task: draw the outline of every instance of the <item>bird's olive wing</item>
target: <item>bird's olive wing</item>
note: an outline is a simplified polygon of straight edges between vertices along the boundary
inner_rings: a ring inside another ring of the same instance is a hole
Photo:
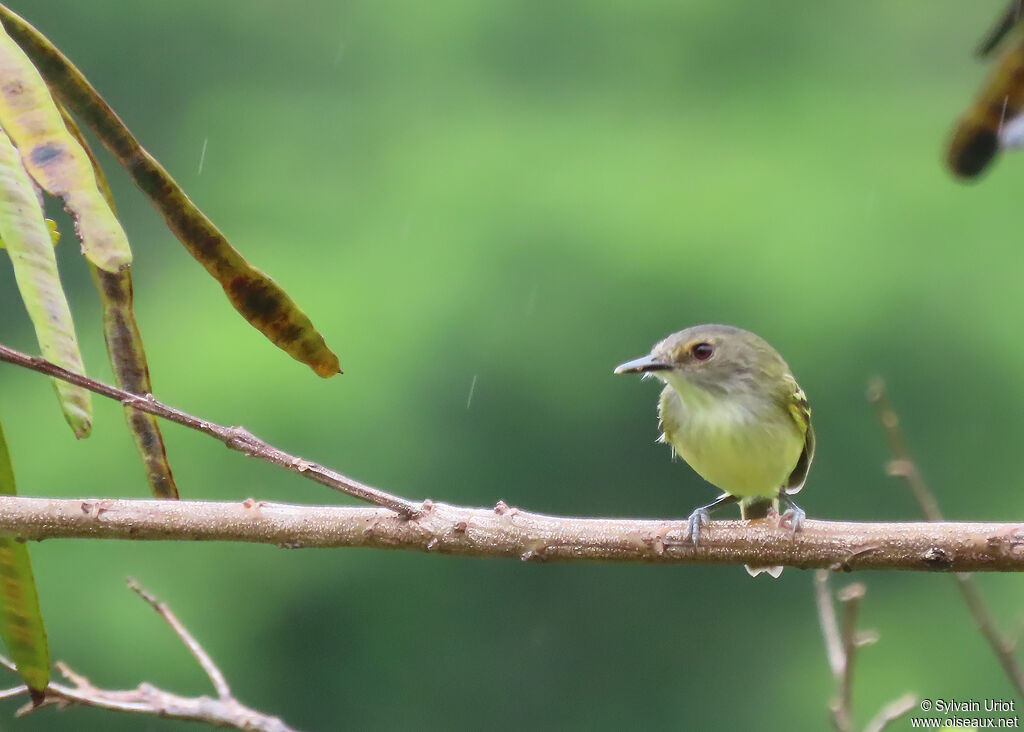
[[[804,446],[797,463],[786,482],[785,489],[787,494],[794,494],[800,491],[806,480],[813,457],[815,446],[815,437],[811,421],[811,409],[805,394],[794,379],[792,383],[793,389],[788,405],[790,413],[800,429],[804,432]]]

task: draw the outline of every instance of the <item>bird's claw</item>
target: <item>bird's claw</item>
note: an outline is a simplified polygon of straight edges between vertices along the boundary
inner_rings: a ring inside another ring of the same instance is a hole
[[[687,530],[685,538],[691,541],[694,547],[697,547],[699,543],[699,536],[701,528],[710,522],[710,516],[709,511],[705,508],[699,508],[692,512],[687,521]]]
[[[796,506],[792,506],[779,516],[779,524],[780,528],[789,528],[794,534],[802,529],[806,518],[805,511]]]

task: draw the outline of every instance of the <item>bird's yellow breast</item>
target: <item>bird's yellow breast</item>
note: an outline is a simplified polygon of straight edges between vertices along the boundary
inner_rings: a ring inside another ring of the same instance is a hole
[[[769,402],[756,407],[728,399],[710,401],[695,409],[687,409],[676,390],[669,383],[662,393],[659,409],[665,441],[703,478],[725,492],[741,498],[777,496],[799,460],[804,444],[804,433],[784,407]]]

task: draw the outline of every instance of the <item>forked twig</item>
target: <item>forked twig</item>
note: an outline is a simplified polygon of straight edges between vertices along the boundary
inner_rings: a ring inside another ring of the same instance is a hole
[[[816,603],[830,667],[836,686],[836,695],[829,706],[834,727],[839,732],[850,732],[854,729],[852,711],[853,685],[857,648],[877,641],[878,635],[872,632],[857,632],[857,622],[860,603],[866,592],[864,584],[854,583],[840,590],[837,596],[841,607],[841,621],[837,619],[829,581],[829,571],[817,570],[814,577]],[[880,732],[886,725],[907,713],[916,705],[917,697],[908,693],[884,706],[865,728],[866,732]]]
[[[223,674],[201,646],[172,612],[169,607],[140,585],[133,577],[128,577],[127,585],[164,618],[192,654],[207,675],[220,699],[229,699],[232,695],[230,689]]]
[[[828,571],[818,570],[815,574],[816,601],[830,666],[836,685],[837,695],[830,705],[834,725],[838,732],[850,732],[852,728],[852,687],[857,644],[857,632],[856,627],[859,604],[865,593],[865,586],[860,583],[854,583],[844,588],[837,596],[841,605],[841,624],[837,620],[829,582]]]
[[[840,629],[844,661],[839,681],[839,700],[834,711],[838,728],[844,732],[852,728],[852,702],[853,682],[857,648],[862,644],[857,631],[857,623],[861,601],[866,593],[866,586],[861,583],[853,583],[840,590],[837,596],[842,609]]]
[[[905,442],[900,425],[900,421],[888,398],[885,383],[881,378],[875,378],[869,385],[867,393],[869,401],[875,406],[889,445],[892,459],[887,465],[887,473],[903,478],[913,495],[926,519],[935,522],[944,520],[934,495],[924,479]],[[979,630],[994,653],[1018,696],[1024,698],[1024,674],[1015,653],[1015,644],[999,631],[986,605],[979,589],[970,574],[962,572],[953,573],[957,586]]]
[[[75,672],[62,662],[57,662],[56,667],[71,685],[52,683],[47,687],[43,701],[38,705],[27,704],[18,710],[17,715],[22,716],[49,705],[63,708],[74,704],[117,711],[199,722],[214,726],[229,727],[248,732],[297,732],[281,720],[245,706],[235,699],[222,673],[206,652],[166,605],[129,577],[127,584],[160,614],[190,651],[209,677],[218,697],[183,697],[161,690],[145,682],[130,690],[107,690],[96,687],[84,676]],[[27,687],[20,685],[0,692],[0,699],[9,698],[27,692]],[[0,665],[16,672],[14,663],[0,655]]]

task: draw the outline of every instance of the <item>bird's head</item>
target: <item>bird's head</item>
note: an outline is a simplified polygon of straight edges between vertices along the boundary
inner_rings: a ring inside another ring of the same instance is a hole
[[[784,360],[768,343],[755,334],[732,326],[712,324],[694,326],[670,335],[655,345],[649,355],[618,365],[614,374],[640,373],[645,376],[652,375],[673,386],[685,398],[689,394],[696,396],[700,394],[719,396],[760,391],[763,384],[775,384],[789,370]]]

